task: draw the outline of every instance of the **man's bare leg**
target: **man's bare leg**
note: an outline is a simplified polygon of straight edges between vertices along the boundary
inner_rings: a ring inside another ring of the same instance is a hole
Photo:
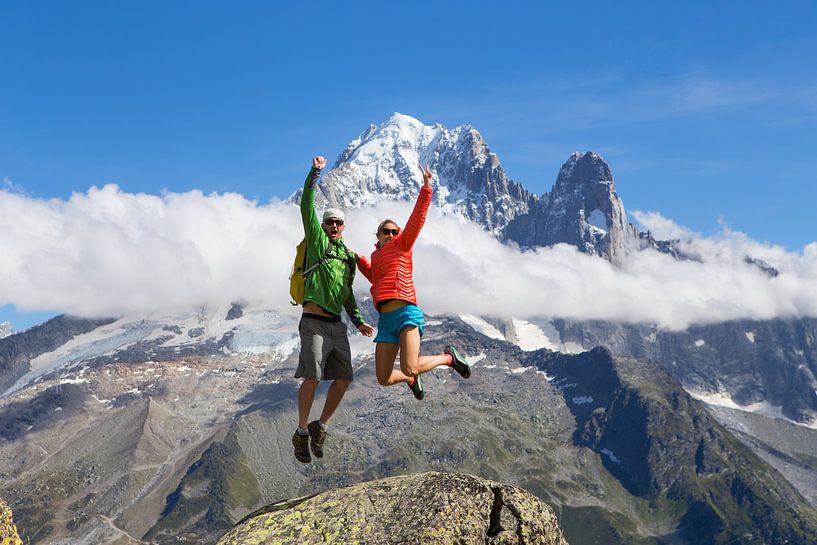
[[[326,400],[321,415],[320,420],[324,425],[328,425],[335,411],[339,405],[345,393],[352,381],[348,380],[338,379],[339,380],[334,380],[328,390]]]
[[[308,379],[310,378],[304,380],[300,387],[298,397],[299,419],[299,428],[306,429],[308,422],[310,411],[313,403],[315,391],[318,385],[319,381],[315,379]]]

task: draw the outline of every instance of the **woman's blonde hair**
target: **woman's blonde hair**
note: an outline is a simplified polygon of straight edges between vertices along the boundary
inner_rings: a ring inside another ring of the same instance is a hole
[[[390,219],[386,219],[382,221],[381,221],[376,231],[376,236],[380,234],[384,226],[390,223],[394,225],[400,229],[400,227],[398,223]]]

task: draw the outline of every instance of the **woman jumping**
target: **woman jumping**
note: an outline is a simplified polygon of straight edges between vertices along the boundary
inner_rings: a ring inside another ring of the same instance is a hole
[[[420,356],[420,344],[424,324],[423,313],[417,305],[413,279],[412,248],[424,223],[432,196],[432,174],[427,165],[420,168],[424,182],[411,215],[403,231],[393,220],[385,220],[378,225],[376,249],[371,255],[371,262],[361,255],[357,262],[359,270],[372,284],[371,291],[375,307],[380,314],[377,329],[375,357],[377,379],[380,385],[388,386],[403,382],[408,384],[415,397],[419,400],[425,397],[420,375],[440,365],[449,365],[465,379],[471,375],[471,367],[453,346],[446,346],[442,354],[431,356]],[[398,354],[400,354],[400,370],[393,368]]]

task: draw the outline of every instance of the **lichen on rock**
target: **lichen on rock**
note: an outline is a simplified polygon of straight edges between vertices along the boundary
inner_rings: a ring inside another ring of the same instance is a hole
[[[17,532],[16,526],[13,521],[12,512],[11,508],[0,498],[0,545],[22,545],[22,542]]]
[[[567,545],[552,509],[536,497],[524,490],[466,474],[429,472],[388,478],[332,490],[312,496],[276,503],[252,513],[219,540],[218,545],[289,543],[309,544],[318,543],[355,544],[410,544],[513,545],[518,544]]]

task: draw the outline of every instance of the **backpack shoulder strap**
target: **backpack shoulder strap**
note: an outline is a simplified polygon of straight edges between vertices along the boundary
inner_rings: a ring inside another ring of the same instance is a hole
[[[329,240],[326,249],[322,257],[315,263],[303,271],[303,276],[307,276],[309,274],[326,260],[332,257],[332,242]]]
[[[357,266],[356,264],[357,260],[356,254],[348,249],[342,241],[341,244],[345,253],[345,258],[342,259],[346,264],[349,269],[349,284],[352,285],[354,280]]]

